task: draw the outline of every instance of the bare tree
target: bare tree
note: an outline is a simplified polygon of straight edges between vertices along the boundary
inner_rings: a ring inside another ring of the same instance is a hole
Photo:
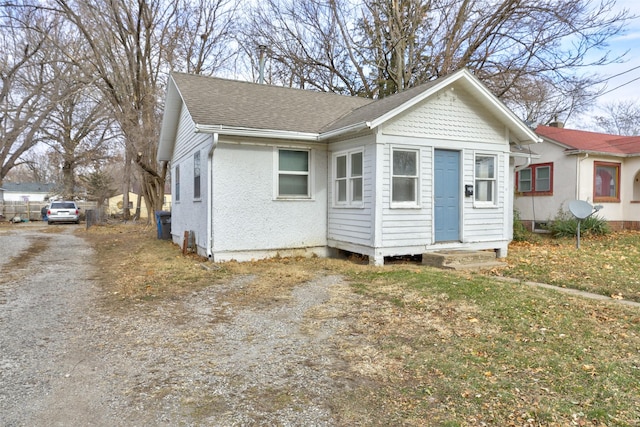
[[[629,15],[626,11],[614,13],[615,0],[540,0],[536,2],[521,0],[364,0],[360,5],[344,0],[318,0],[302,2],[291,0],[266,0],[257,5],[245,46],[250,46],[251,41],[268,45],[271,67],[279,71],[278,81],[286,84],[287,76],[299,85],[322,90],[381,97],[447,74],[464,67],[469,68],[499,97],[511,106],[516,106],[531,119],[536,120],[559,114],[566,116],[585,108],[595,94],[589,87],[595,77],[582,72],[586,67],[610,63],[620,59],[607,56],[607,41],[622,31]],[[538,100],[538,109],[530,109],[531,105],[521,105],[521,95],[534,87],[545,88],[539,96],[554,95],[550,101]]]
[[[353,38],[355,31],[354,17],[358,11],[346,0],[313,1],[273,0],[266,0],[259,3],[251,13],[250,19],[241,37],[242,47],[256,65],[255,55],[258,51],[258,46],[265,46],[270,60],[270,70],[267,80],[284,85],[354,95],[373,97],[374,91],[365,70],[366,61]]]
[[[595,117],[596,124],[603,132],[616,135],[633,136],[640,135],[640,106],[637,102],[629,101],[617,101],[606,104],[603,108],[604,114]]]
[[[219,13],[199,10],[188,0],[55,0],[60,12],[81,34],[87,47],[86,57],[77,59],[77,64],[85,68],[85,74],[97,76],[96,86],[114,111],[115,117],[125,138],[125,175],[132,176],[127,170],[132,161],[142,184],[142,191],[149,212],[161,209],[163,198],[167,168],[167,163],[159,164],[155,161],[159,134],[161,99],[167,73],[172,65],[179,64],[182,55],[196,55],[196,59],[188,58],[186,68],[192,71],[204,71],[220,65],[216,61],[210,62],[208,56],[220,41],[214,37],[219,20]],[[197,46],[192,42],[199,39],[192,34],[194,30],[201,31],[201,44]],[[201,0],[200,7],[215,5],[214,1]],[[195,11],[199,22],[188,28]],[[128,195],[130,184],[125,182],[124,195]]]
[[[50,56],[51,50],[46,34],[57,25],[55,21],[41,11],[25,7],[21,4],[14,3],[10,5],[3,4],[0,9],[0,78],[0,185],[11,169],[23,163],[23,156],[39,141],[41,125],[46,119],[58,99],[53,95],[52,86],[58,76],[49,72]]]
[[[42,142],[55,152],[61,174],[61,192],[67,200],[76,196],[77,178],[81,168],[93,166],[108,158],[110,154],[110,143],[120,136],[114,124],[112,109],[102,101],[100,94],[93,84],[93,78],[83,73],[84,69],[66,58],[79,58],[82,54],[82,46],[74,35],[66,28],[49,34],[60,46],[64,46],[64,56],[61,60],[53,62],[49,66],[58,77],[53,85],[54,96],[58,98],[60,102],[52,102],[53,108],[42,125]]]

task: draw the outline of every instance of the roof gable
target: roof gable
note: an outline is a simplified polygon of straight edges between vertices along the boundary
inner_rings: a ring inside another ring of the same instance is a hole
[[[555,127],[539,125],[536,129],[537,134],[551,141],[564,146],[567,151],[574,151],[600,153],[622,156],[627,156],[640,155],[640,136],[623,136]]]

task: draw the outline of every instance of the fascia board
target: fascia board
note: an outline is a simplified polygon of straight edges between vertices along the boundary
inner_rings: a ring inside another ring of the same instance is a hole
[[[370,122],[360,122],[352,125],[320,134],[318,140],[321,141],[329,139],[351,133],[355,133],[367,129],[371,129],[372,127]]]
[[[302,141],[319,141],[319,133],[310,133],[289,131],[270,129],[258,129],[239,127],[232,127],[221,125],[204,125],[196,124],[196,133],[218,133],[219,135],[238,136],[261,138],[282,139]]]
[[[172,77],[170,76],[168,84],[167,93],[165,103],[157,153],[156,157],[158,161],[170,161],[173,153],[173,149],[183,102],[178,90]]]

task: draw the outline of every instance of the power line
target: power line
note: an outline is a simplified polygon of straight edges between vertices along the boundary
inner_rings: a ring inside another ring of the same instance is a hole
[[[639,65],[626,70],[603,79],[596,83],[597,84],[605,82],[614,78],[625,74],[640,68],[640,65]]]
[[[622,84],[604,92],[599,94],[598,96],[601,96],[609,93],[627,85],[633,82],[640,80],[640,77],[637,77],[633,79]],[[640,67],[636,67],[636,68],[640,68]]]

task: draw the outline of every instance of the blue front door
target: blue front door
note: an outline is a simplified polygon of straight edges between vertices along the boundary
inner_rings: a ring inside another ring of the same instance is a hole
[[[460,221],[460,195],[461,191],[460,186],[460,152],[448,150],[435,150],[434,168],[435,214],[434,222],[435,224],[435,242],[460,241],[459,225]]]

